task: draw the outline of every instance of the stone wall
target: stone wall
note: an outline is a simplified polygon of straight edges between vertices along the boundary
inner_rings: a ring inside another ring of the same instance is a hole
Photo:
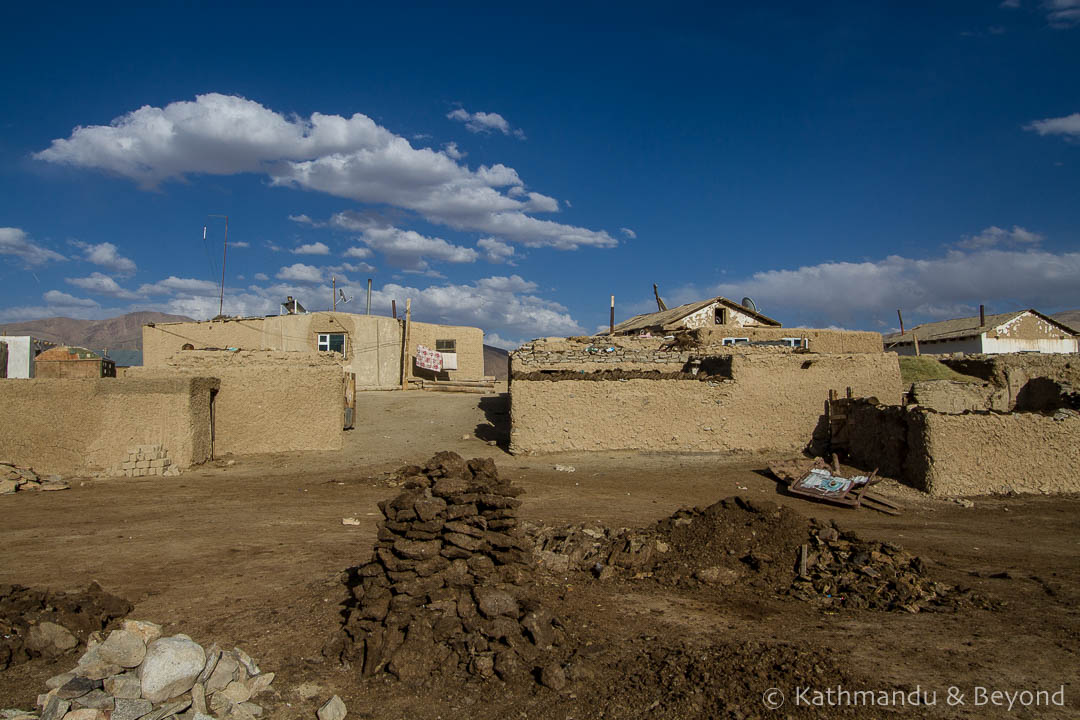
[[[911,401],[925,408],[947,413],[961,413],[967,411],[982,411],[993,410],[1005,412],[1009,410],[1010,406],[1006,392],[990,383],[981,383],[947,380],[921,380],[913,383],[910,397]]]
[[[263,351],[192,351],[180,351],[154,368],[129,369],[129,376],[144,377],[171,375],[209,376],[220,379],[220,388],[215,399],[215,455],[342,449],[343,438],[345,378],[339,361],[330,353],[314,353]],[[364,402],[361,395],[356,402]]]
[[[19,465],[34,467],[36,472],[72,475],[105,471],[126,462],[131,446],[158,445],[167,448],[172,462],[181,468],[206,461],[211,455],[211,431],[210,412],[211,392],[217,390],[219,382],[211,377],[185,377],[126,379],[50,379],[0,383],[0,457]]]
[[[618,373],[608,373],[604,379],[589,382],[591,370],[575,367],[581,378],[549,380],[526,379],[520,374],[511,378],[511,452],[523,454],[567,451],[627,449],[682,452],[797,451],[807,446],[822,422],[829,389],[842,393],[849,387],[858,395],[874,395],[886,402],[899,403],[901,391],[898,361],[894,354],[871,353],[832,355],[793,352],[786,348],[736,348],[728,357],[730,371],[679,379],[618,378]],[[674,353],[673,362],[638,363],[638,356],[611,364],[597,363],[604,370],[646,369],[661,372],[680,371],[685,363],[682,353]],[[521,355],[513,353],[520,369],[543,366],[520,362]],[[557,362],[545,367],[563,369]]]

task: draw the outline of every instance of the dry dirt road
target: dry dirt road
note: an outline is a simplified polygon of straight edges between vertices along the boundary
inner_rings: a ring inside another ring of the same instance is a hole
[[[900,518],[833,508],[785,496],[762,470],[771,458],[623,453],[514,457],[486,440],[504,441],[507,421],[502,397],[412,392],[361,394],[356,429],[347,433],[344,451],[225,458],[171,479],[73,479],[71,491],[0,496],[0,582],[70,590],[93,580],[136,605],[132,617],[153,620],[205,643],[238,644],[278,675],[270,717],[313,718],[317,704],[335,692],[345,698],[351,717],[418,718],[710,717],[717,702],[741,706],[724,717],[979,717],[1080,718],[1080,499],[1038,497],[976,498],[973,508],[928,499],[897,485],[884,488],[907,508]],[[542,688],[450,687],[434,682],[410,688],[390,680],[361,681],[357,673],[321,659],[320,649],[339,621],[342,570],[367,561],[378,517],[376,502],[395,494],[384,473],[404,463],[420,463],[440,449],[494,458],[501,473],[526,489],[521,516],[558,525],[593,520],[613,526],[645,526],[683,507],[704,506],[731,495],[773,500],[808,516],[835,520],[865,537],[895,542],[922,556],[941,581],[969,586],[1006,604],[1003,609],[915,615],[854,610],[831,613],[778,595],[702,589],[680,593],[648,582],[604,584],[581,574],[547,579],[560,611],[596,651],[596,674],[558,694]],[[928,708],[810,708],[787,705],[773,712],[749,694],[754,678],[738,678],[767,661],[779,669],[790,655],[826,657],[852,670],[866,689],[935,690],[939,704]],[[31,707],[46,678],[74,664],[68,657],[53,663],[37,660],[0,672],[0,707]],[[976,686],[994,690],[1063,690],[1065,707],[1013,708],[973,704]],[[650,649],[681,643],[704,649],[697,661],[674,662],[677,651],[650,654]],[[964,706],[945,704],[950,685],[967,693]],[[306,699],[297,690],[303,682],[317,687],[317,695]],[[660,701],[675,691],[687,696],[677,702]],[[655,696],[658,704],[637,704],[637,698]],[[360,518],[360,526],[342,525],[344,517]],[[554,470],[556,464],[574,466],[573,473]]]

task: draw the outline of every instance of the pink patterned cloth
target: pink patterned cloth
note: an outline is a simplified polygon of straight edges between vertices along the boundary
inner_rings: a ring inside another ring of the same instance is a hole
[[[421,345],[417,345],[416,367],[438,372],[442,372],[442,354]]]

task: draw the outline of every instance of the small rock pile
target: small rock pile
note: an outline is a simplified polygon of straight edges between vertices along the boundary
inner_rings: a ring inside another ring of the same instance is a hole
[[[10,463],[0,463],[0,495],[14,493],[20,491],[46,491],[65,490],[69,488],[68,484],[63,483],[60,475],[51,475],[41,476],[32,469],[18,466]]]
[[[0,585],[0,670],[40,657],[51,659],[73,651],[91,637],[94,632],[101,631],[113,621],[126,615],[133,608],[126,600],[106,592],[96,583],[92,583],[84,589],[67,592],[60,592],[14,585]]]
[[[323,653],[359,664],[365,677],[386,670],[402,680],[418,681],[436,672],[506,680],[527,679],[531,673],[547,686],[560,687],[566,683],[559,665],[551,661],[549,651],[565,638],[554,616],[532,598],[525,587],[532,577],[531,546],[519,529],[516,515],[521,489],[501,480],[491,458],[466,461],[453,452],[439,452],[423,467],[407,466],[397,473],[406,478],[403,493],[378,504],[385,518],[380,523],[372,561],[350,572],[349,585],[353,600],[347,604],[343,629],[326,646]]]
[[[132,477],[155,476],[176,476],[180,474],[179,468],[172,464],[172,460],[168,456],[168,449],[158,443],[157,445],[141,445],[129,449],[127,459],[112,469],[111,474]]]
[[[843,532],[833,524],[812,526],[808,543],[801,548],[797,564],[797,575],[788,592],[796,598],[819,603],[827,607],[864,608],[873,610],[917,612],[954,610],[963,607],[996,608],[1000,604],[973,592],[931,579],[927,574],[924,561],[890,542],[863,541],[853,532]]]
[[[215,644],[206,650],[184,634],[163,638],[160,626],[150,622],[127,620],[103,639],[94,638],[74,669],[47,680],[48,692],[38,696],[39,720],[164,720],[178,716],[192,720],[253,720],[263,715],[263,708],[250,700],[269,689],[275,673],[262,673],[252,658],[240,649],[222,650]]]

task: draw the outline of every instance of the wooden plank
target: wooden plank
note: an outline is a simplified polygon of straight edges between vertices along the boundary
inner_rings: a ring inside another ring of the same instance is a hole
[[[401,390],[408,390],[409,363],[410,359],[409,348],[411,317],[411,298],[406,298],[406,304],[403,333],[402,363]]]

